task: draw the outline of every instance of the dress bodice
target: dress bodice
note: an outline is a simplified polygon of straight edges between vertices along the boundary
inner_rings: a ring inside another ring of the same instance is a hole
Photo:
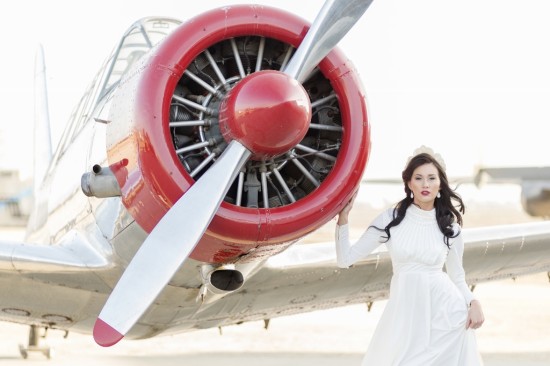
[[[436,220],[435,209],[429,211],[423,210],[414,205],[408,207],[405,217],[402,222],[391,229],[391,239],[386,243],[393,262],[394,272],[399,272],[400,269],[411,268],[442,269],[448,253],[448,248],[445,244],[444,237],[439,228]]]

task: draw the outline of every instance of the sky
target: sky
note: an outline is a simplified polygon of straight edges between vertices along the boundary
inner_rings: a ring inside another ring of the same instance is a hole
[[[550,3],[546,0],[525,0],[521,2],[506,0],[374,0],[367,12],[338,46],[356,67],[366,92],[372,144],[365,178],[399,178],[407,159],[418,146],[428,145],[445,158],[448,176],[470,176],[481,166],[505,166],[550,165],[547,126],[550,120],[550,23],[547,19],[550,12]],[[42,44],[45,52],[52,138],[55,145],[76,103],[123,32],[135,21],[144,16],[161,15],[185,20],[209,9],[246,1],[174,1],[164,0],[127,2],[98,0],[93,2],[22,0],[1,5],[0,38],[3,48],[0,61],[0,168],[19,168],[25,177],[32,169],[33,79],[34,55],[38,43]],[[256,0],[252,3],[277,6],[312,22],[323,1]]]

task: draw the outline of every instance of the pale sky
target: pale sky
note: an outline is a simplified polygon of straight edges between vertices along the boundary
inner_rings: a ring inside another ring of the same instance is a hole
[[[372,147],[366,178],[398,178],[408,156],[420,145],[428,145],[444,156],[450,176],[471,175],[477,165],[503,166],[550,165],[547,125],[550,121],[550,21],[550,2],[546,0],[462,0],[375,0],[364,16],[339,45],[357,68],[367,95],[369,116],[372,130]],[[198,1],[164,0],[127,2],[98,0],[93,2],[23,0],[3,5],[0,33],[3,50],[0,61],[0,168],[21,168],[24,174],[29,174],[32,164],[33,80],[34,53],[38,42],[44,45],[48,80],[50,116],[55,144],[75,104],[123,32],[138,18],[154,15],[169,16],[183,20],[214,7],[246,2],[212,0]],[[283,8],[312,22],[323,1],[258,0],[252,2]]]

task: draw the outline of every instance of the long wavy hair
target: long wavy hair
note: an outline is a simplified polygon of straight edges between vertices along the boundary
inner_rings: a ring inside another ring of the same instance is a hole
[[[393,219],[384,229],[373,227],[386,233],[386,242],[391,238],[390,229],[400,224],[405,217],[407,209],[414,202],[414,198],[411,198],[411,191],[408,185],[412,178],[413,172],[419,167],[426,164],[433,164],[438,171],[440,183],[440,197],[436,198],[434,204],[438,226],[444,235],[444,242],[450,249],[449,239],[459,236],[460,231],[454,233],[453,224],[455,222],[462,226],[462,215],[465,211],[465,207],[461,198],[449,185],[445,171],[436,159],[428,153],[420,153],[411,159],[402,173],[402,177],[406,197],[397,203],[393,212]],[[453,201],[456,201],[457,205],[453,205]]]

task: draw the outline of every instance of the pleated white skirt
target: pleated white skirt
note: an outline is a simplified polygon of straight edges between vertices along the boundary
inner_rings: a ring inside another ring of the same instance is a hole
[[[407,269],[402,269],[393,276],[390,289],[390,297],[371,340],[366,354],[362,362],[362,366],[478,366],[482,365],[478,350],[474,331],[465,327],[468,310],[463,296],[445,272],[441,268],[416,267]]]

